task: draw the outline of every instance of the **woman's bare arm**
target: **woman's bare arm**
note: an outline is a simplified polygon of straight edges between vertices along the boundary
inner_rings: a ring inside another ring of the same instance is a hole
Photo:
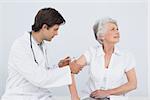
[[[109,94],[112,95],[118,95],[126,93],[137,88],[137,81],[135,69],[134,68],[132,69],[127,72],[126,73],[126,77],[127,75],[128,82],[121,86],[120,87],[108,90]]]

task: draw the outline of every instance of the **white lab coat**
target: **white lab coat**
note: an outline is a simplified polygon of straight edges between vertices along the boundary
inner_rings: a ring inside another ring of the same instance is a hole
[[[46,46],[44,42],[43,45],[43,53],[42,51],[39,47],[36,42],[32,36],[32,44],[36,59],[37,60],[39,64],[35,63],[32,51],[31,52],[30,41],[30,35],[27,31],[24,35],[19,38],[14,42],[12,47],[10,53],[8,64],[8,76],[6,88],[4,95],[2,96],[2,100],[51,100],[52,95],[50,91],[50,88],[55,87],[71,84],[71,75],[69,66],[61,68],[58,67],[54,68],[47,68],[49,67],[47,61],[46,50]]]

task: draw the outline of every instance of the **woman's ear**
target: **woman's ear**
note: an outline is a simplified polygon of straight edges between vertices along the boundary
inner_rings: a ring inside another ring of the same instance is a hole
[[[104,39],[104,35],[100,35],[102,36],[98,36],[97,39],[98,40],[103,41]]]

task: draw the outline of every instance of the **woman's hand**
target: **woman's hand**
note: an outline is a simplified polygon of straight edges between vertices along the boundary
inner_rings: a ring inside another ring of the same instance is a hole
[[[90,95],[90,97],[95,98],[103,98],[109,96],[109,92],[106,90],[95,90],[97,91],[93,91]]]

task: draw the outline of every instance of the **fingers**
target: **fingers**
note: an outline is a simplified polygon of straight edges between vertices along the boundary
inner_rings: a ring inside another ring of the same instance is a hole
[[[63,59],[65,61],[71,61],[71,58],[69,56]]]
[[[69,65],[72,73],[74,74],[78,74],[82,69],[83,67],[75,62],[77,61],[75,60],[71,61],[71,58],[69,56],[65,58],[61,60],[60,60],[59,64],[58,62],[59,67],[63,67]]]
[[[60,61],[64,63],[68,63],[72,60],[71,59],[69,56],[61,60]]]
[[[108,95],[105,90],[97,90],[93,92],[90,94],[90,97],[95,98],[104,98],[108,96]]]
[[[69,62],[72,63],[81,68],[82,70],[83,66],[77,63],[76,60],[71,61],[73,62]]]
[[[90,97],[95,98],[96,94],[97,96],[97,91],[98,90],[94,91],[90,94]]]
[[[71,60],[71,58],[70,57],[66,57],[65,59],[60,60],[59,65],[58,63],[59,67],[61,67],[69,65],[69,63]]]

